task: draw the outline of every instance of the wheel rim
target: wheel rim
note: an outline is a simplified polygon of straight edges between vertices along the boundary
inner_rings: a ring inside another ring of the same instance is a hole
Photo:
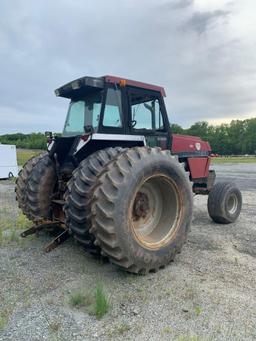
[[[156,175],[146,179],[139,187],[134,196],[132,202],[130,212],[132,230],[138,242],[143,246],[150,249],[156,249],[164,246],[170,242],[176,233],[179,226],[180,217],[182,213],[182,209],[180,193],[175,183],[167,177],[163,175]]]
[[[228,200],[227,205],[227,209],[230,214],[234,214],[237,210],[238,206],[238,199],[236,195],[235,194],[231,194]]]

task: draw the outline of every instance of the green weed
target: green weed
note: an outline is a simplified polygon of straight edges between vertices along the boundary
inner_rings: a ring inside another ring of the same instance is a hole
[[[16,224],[15,224],[17,229],[25,229],[29,228],[32,224],[26,217],[25,215],[20,212],[18,215],[18,216],[16,220]]]
[[[198,306],[196,306],[194,310],[195,310],[196,315],[199,316],[202,312],[202,308],[201,308]]]
[[[170,334],[172,331],[171,327],[167,326],[164,328],[163,328],[162,332],[165,334]]]
[[[103,286],[99,282],[93,292],[86,292],[78,291],[72,294],[69,301],[70,305],[78,308],[87,306],[88,308],[89,313],[94,315],[98,318],[102,317],[108,312],[109,308],[109,300],[106,294],[105,293]]]
[[[102,317],[108,312],[109,308],[109,300],[107,296],[101,283],[98,283],[95,290],[95,307],[94,312],[97,318],[101,318]]]
[[[13,229],[10,234],[8,238],[9,241],[12,242],[17,242],[15,243],[19,242],[20,238],[17,233],[16,230]]]

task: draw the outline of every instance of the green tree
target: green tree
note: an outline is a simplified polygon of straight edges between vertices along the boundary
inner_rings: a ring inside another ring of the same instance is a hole
[[[184,134],[184,130],[180,125],[176,124],[171,124],[171,129],[172,133],[177,134]]]
[[[207,122],[205,121],[201,121],[194,123],[191,127],[186,130],[186,131],[188,135],[198,136],[202,138],[203,139],[207,140],[208,138],[208,130],[209,126]]]

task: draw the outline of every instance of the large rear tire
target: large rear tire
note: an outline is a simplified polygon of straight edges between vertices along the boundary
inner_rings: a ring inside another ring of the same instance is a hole
[[[40,158],[37,161],[34,165],[27,179],[25,190],[24,198],[25,202],[27,215],[30,220],[36,221],[42,219],[51,219],[51,197],[54,191],[57,181],[57,177],[54,163],[49,156],[47,152]]]
[[[26,187],[30,176],[34,166],[38,163],[40,159],[44,157],[47,153],[43,153],[41,154],[33,157],[27,161],[19,172],[18,176],[16,180],[15,193],[16,191],[16,200],[18,201],[18,205],[24,214],[28,217],[30,216],[27,204],[26,193]]]
[[[150,271],[156,271],[170,262],[180,250],[186,239],[192,221],[192,191],[188,176],[183,167],[169,151],[163,151],[158,148],[136,147],[123,152],[113,161],[108,164],[99,178],[93,194],[92,209],[92,227],[90,231],[95,235],[95,242],[102,250],[102,254],[108,257],[112,263],[116,264],[130,272],[139,273],[146,273]]]
[[[87,247],[88,250],[95,252],[95,247],[93,243],[94,237],[88,232],[91,227],[91,209],[92,191],[98,176],[107,164],[117,156],[123,149],[119,147],[116,148],[109,148],[97,151],[82,161],[78,167],[73,173],[72,177],[68,183],[67,190],[64,197],[66,201],[64,208],[66,218],[66,222],[71,231],[74,235],[75,239]]]

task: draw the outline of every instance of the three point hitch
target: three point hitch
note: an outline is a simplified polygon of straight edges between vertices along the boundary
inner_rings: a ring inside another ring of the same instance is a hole
[[[38,237],[40,231],[43,229],[52,229],[57,227],[61,229],[63,229],[51,242],[44,247],[44,251],[46,252],[50,252],[51,251],[68,239],[70,235],[68,229],[65,224],[62,223],[58,221],[39,221],[34,225],[20,234],[23,239],[29,235],[36,234]]]

